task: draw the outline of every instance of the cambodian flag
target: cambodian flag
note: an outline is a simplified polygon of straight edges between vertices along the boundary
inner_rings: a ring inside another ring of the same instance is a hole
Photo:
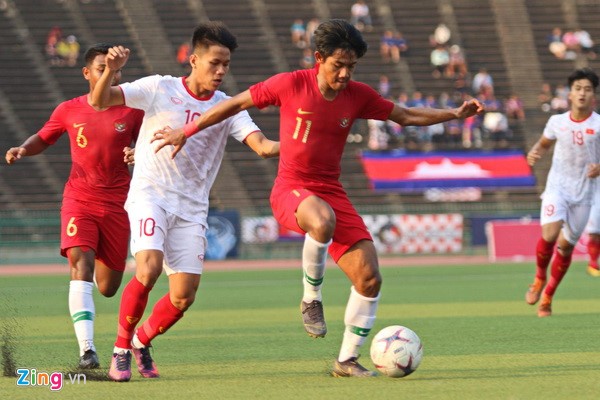
[[[535,186],[535,178],[522,151],[508,150],[488,152],[449,152],[411,153],[401,150],[395,150],[390,152],[382,152],[362,151],[361,158],[363,167],[373,189],[377,190],[398,191],[421,191],[431,188],[445,188],[478,187],[484,189],[489,189],[509,187],[528,187]]]

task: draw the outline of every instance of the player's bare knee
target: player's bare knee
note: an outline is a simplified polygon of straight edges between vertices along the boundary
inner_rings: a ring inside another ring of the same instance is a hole
[[[364,278],[359,281],[354,283],[355,288],[357,292],[366,297],[376,297],[379,293],[382,283],[382,279],[381,274],[377,273]]]
[[[98,286],[98,291],[105,297],[110,298],[114,296],[117,292],[118,290],[118,286],[116,286],[109,284],[102,284],[98,283],[97,288]]]
[[[195,299],[195,295],[191,295],[189,296],[179,297],[175,298],[171,297],[171,301],[174,306],[178,309],[182,311],[185,311],[194,303]]]
[[[333,235],[335,228],[336,221],[334,215],[330,216],[321,216],[315,219],[312,224],[311,235],[316,241],[320,239],[324,242],[329,240]]]

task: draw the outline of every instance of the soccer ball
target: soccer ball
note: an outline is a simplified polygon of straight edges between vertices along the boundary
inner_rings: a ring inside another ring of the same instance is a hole
[[[409,375],[417,369],[421,362],[423,355],[423,347],[419,337],[415,332],[405,326],[394,325],[382,329],[375,335],[372,341],[370,351],[370,355],[374,365],[380,372],[390,377],[403,377]]]

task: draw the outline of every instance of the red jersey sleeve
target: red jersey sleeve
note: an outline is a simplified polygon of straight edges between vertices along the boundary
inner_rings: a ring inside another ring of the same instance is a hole
[[[37,133],[42,140],[50,145],[55,144],[58,139],[67,131],[67,127],[64,122],[65,108],[65,103],[63,102],[57,106],[46,123],[44,125]]]
[[[360,109],[358,117],[364,119],[387,120],[394,107],[394,103],[392,101],[385,99],[375,90],[369,86],[363,83],[355,81],[356,87],[356,98],[363,100],[363,105]]]
[[[262,109],[270,105],[281,106],[281,101],[282,95],[293,90],[292,85],[293,81],[290,79],[291,73],[288,72],[275,75],[262,82],[257,83],[249,88],[252,99],[257,108]]]

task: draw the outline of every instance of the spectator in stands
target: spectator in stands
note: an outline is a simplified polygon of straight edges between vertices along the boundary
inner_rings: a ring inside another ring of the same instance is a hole
[[[372,29],[372,21],[369,8],[364,0],[357,0],[351,7],[351,17],[350,22],[360,31],[364,30],[371,31]]]
[[[581,50],[579,41],[573,30],[567,30],[563,35],[562,40],[566,47],[565,57],[564,58],[568,60],[574,60],[580,52]]]
[[[61,60],[60,65],[65,65],[71,67],[76,66],[77,62],[79,56],[80,46],[75,36],[70,34],[66,39],[60,40],[56,47],[56,51]]]
[[[304,21],[300,18],[295,19],[290,27],[291,38],[292,44],[301,49],[303,49],[307,46],[306,35],[306,29],[304,23]]]
[[[564,84],[560,84],[556,86],[554,94],[550,104],[552,112],[557,113],[562,113],[566,112],[569,108],[569,90]]]
[[[339,182],[341,156],[352,125],[357,118],[384,120],[391,119],[402,125],[410,126],[429,125],[467,116],[484,111],[476,99],[463,103],[458,109],[446,110],[421,108],[403,109],[380,96],[376,90],[363,83],[352,81],[352,75],[359,60],[367,50],[367,45],[360,32],[351,24],[339,18],[322,22],[315,34],[316,49],[315,56],[319,68],[277,74],[252,86],[247,90],[217,105],[183,128],[161,130],[156,133],[157,151],[167,146],[173,157],[184,148],[187,138],[199,132],[195,139],[209,136],[203,130],[243,110],[270,105],[280,106],[280,135],[282,146],[279,169],[271,197],[273,211],[281,225],[305,236],[303,255],[304,277],[304,291],[301,305],[304,327],[310,337],[324,337],[327,331],[323,310],[321,287],[324,279],[327,251],[348,277],[352,286],[345,313],[345,326],[340,351],[333,365],[332,375],[340,377],[370,377],[376,375],[358,363],[359,352],[374,324],[380,294],[381,282],[377,255],[372,238]]]
[[[553,96],[551,86],[548,82],[544,82],[538,95],[538,104],[540,107],[541,111],[546,112],[546,113],[551,111],[551,104]]]
[[[191,54],[191,48],[190,44],[187,40],[182,42],[178,48],[176,57],[177,61],[182,68],[187,69],[191,68],[189,58]]]
[[[505,114],[499,110],[497,111],[490,111],[486,112],[483,121],[482,128],[485,136],[493,142],[495,148],[502,149],[508,147],[508,139],[513,135],[508,124],[508,120]]]
[[[383,62],[387,63],[393,60],[399,61],[400,59],[399,49],[395,47],[394,42],[394,34],[393,30],[385,30],[380,40],[380,52]]]
[[[600,143],[600,115],[594,112],[596,91],[599,84],[599,78],[590,68],[575,70],[568,78],[570,106],[569,111],[549,118],[541,136],[527,154],[527,161],[532,167],[553,149],[552,162],[547,179],[540,209],[541,236],[535,248],[536,262],[534,279],[525,295],[525,299],[528,304],[533,305],[539,302],[537,313],[538,317],[548,317],[552,315],[553,296],[571,265],[573,251],[588,222],[591,207],[597,195],[596,180],[600,173],[598,154]],[[547,273],[550,265],[550,276],[548,280]]]
[[[524,106],[522,101],[517,94],[514,93],[513,92],[505,102],[504,107],[505,112],[509,120],[515,122],[519,121],[523,121],[525,118]]]
[[[415,107],[426,107],[426,103],[421,92],[417,90],[418,91],[414,91],[407,105],[412,108]]]
[[[485,67],[481,67],[478,72],[473,78],[472,85],[472,90],[474,95],[476,96],[481,93],[494,93],[494,84],[493,79]]]
[[[380,74],[379,78],[378,87],[377,89],[381,96],[385,98],[389,97],[391,92],[391,84],[389,79],[387,75],[383,74]]]
[[[434,68],[432,74],[434,78],[439,78],[443,76],[447,73],[447,69],[450,61],[450,56],[448,51],[446,47],[442,45],[437,45],[435,49],[433,49],[430,55],[430,62]]]
[[[446,142],[453,148],[460,147],[462,142],[463,130],[463,121],[457,120],[452,120],[454,121],[449,121],[445,123],[445,134]]]
[[[577,28],[574,33],[574,35],[577,39],[582,53],[586,55],[589,59],[596,59],[596,54],[594,48],[594,43],[589,33],[581,28]]]
[[[174,160],[170,149],[155,154],[151,138],[154,132],[167,126],[176,126],[187,118],[188,122],[202,115],[211,106],[225,99],[227,95],[217,90],[229,70],[232,52],[237,46],[237,39],[221,22],[201,23],[195,30],[191,42],[194,51],[190,57],[191,73],[185,77],[154,75],[115,87],[107,84],[127,62],[129,51],[121,46],[112,47],[106,58],[106,67],[92,94],[93,104],[104,107],[124,104],[144,110],[145,114],[135,155],[136,163],[126,206],[131,224],[137,228],[132,234],[132,251],[136,260],[136,274],[123,290],[118,321],[117,337],[108,376],[114,381],[129,381],[131,376],[131,360],[133,352],[140,372],[146,378],[158,378],[158,372],[149,350],[152,339],[165,332],[181,318],[194,301],[200,281],[206,249],[206,236],[209,193],[221,163],[227,139],[231,137],[243,142],[263,157],[277,156],[279,152],[279,143],[268,140],[245,111],[189,141],[189,148]],[[170,289],[155,305],[147,320],[136,331],[136,326],[143,316],[150,292],[164,269],[168,277]],[[138,229],[141,220],[145,229]]]
[[[109,44],[96,44],[85,52],[85,65],[82,70],[83,76],[89,83],[89,93],[59,104],[43,127],[19,146],[8,149],[6,157],[7,164],[13,164],[25,156],[35,156],[54,144],[66,131],[70,142],[72,168],[64,189],[61,213],[61,235],[60,254],[67,258],[70,272],[68,305],[79,347],[79,367],[86,369],[100,367],[94,343],[94,330],[95,308],[93,297],[94,282],[102,296],[113,297],[120,286],[126,262],[129,236],[129,222],[123,207],[129,186],[130,176],[127,164],[132,161],[129,146],[136,140],[144,112],[122,106],[102,108],[92,106],[90,96],[103,71]],[[111,85],[117,85],[121,77],[120,70],[111,81]]]
[[[386,127],[386,122],[384,121],[372,119],[368,119],[367,123],[369,135],[368,142],[368,148],[371,150],[384,150],[388,149],[389,138]]]
[[[451,37],[451,32],[447,25],[443,23],[441,23],[436,26],[433,33],[430,37],[430,45],[434,48],[438,46],[447,46]]]
[[[313,68],[314,66],[315,61],[313,51],[309,48],[305,48],[304,47],[302,56],[299,62],[299,64],[301,68]]]
[[[400,60],[402,54],[408,50],[408,44],[401,32],[390,30],[385,30],[381,38],[380,43],[380,51],[383,61],[387,63],[388,62],[398,63]]]
[[[567,47],[566,46],[562,39],[562,29],[559,27],[554,27],[551,34],[548,37],[548,42],[549,50],[556,58],[561,59],[565,59]]]
[[[467,66],[464,54],[460,46],[455,44],[450,46],[449,53],[449,63],[446,72],[446,74],[449,78],[464,77],[467,75]]]
[[[62,29],[58,26],[53,26],[48,33],[45,46],[45,52],[49,63],[55,66],[60,64],[61,60],[57,52],[57,47],[58,43],[62,40]]]
[[[306,39],[307,47],[314,49],[314,33],[317,28],[320,24],[320,22],[319,18],[314,17],[316,18],[312,18],[307,22],[306,27]]]
[[[468,149],[474,146],[476,148],[481,148],[483,145],[481,130],[481,119],[477,116],[472,116],[465,119],[463,123],[462,139],[463,143],[463,147]]]

